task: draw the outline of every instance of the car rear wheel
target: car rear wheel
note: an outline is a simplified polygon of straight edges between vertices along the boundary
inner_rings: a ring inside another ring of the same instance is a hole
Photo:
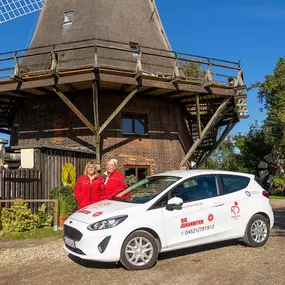
[[[250,220],[247,226],[244,238],[243,239],[244,243],[249,246],[254,247],[260,247],[266,244],[267,241],[269,237],[270,232],[269,223],[267,219],[263,216],[259,214],[255,214]]]
[[[156,263],[158,255],[158,244],[155,238],[148,232],[143,230],[139,230],[132,233],[127,237],[122,246],[121,251],[121,257],[120,261],[123,266],[127,269],[132,270],[139,270],[148,269],[152,267]]]

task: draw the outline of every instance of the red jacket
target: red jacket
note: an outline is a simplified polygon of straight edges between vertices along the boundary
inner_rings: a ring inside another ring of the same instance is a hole
[[[77,179],[76,184],[74,190],[74,196],[78,203],[78,209],[80,209],[91,204],[99,201],[105,198],[103,196],[105,186],[101,177],[96,177],[91,180],[88,176],[82,175]]]
[[[113,198],[115,196],[119,193],[127,188],[128,186],[126,182],[126,179],[123,174],[116,170],[110,174],[109,177],[104,173],[102,177],[104,179],[105,183],[105,193],[104,198],[107,199]],[[115,200],[123,200],[129,198],[129,197],[131,193],[128,193],[117,199]],[[106,184],[106,179],[108,179],[107,182]]]

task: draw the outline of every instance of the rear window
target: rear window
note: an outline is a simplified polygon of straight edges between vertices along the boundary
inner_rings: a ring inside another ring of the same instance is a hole
[[[243,189],[247,187],[250,181],[250,178],[242,176],[230,175],[220,175],[220,177],[222,188],[223,194],[229,194]]]

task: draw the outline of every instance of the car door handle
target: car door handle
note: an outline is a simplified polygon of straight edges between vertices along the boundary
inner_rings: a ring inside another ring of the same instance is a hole
[[[219,207],[224,205],[224,203],[220,202],[216,203],[215,202],[214,207]]]

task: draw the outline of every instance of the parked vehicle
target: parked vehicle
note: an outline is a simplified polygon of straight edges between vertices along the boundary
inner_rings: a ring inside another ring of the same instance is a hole
[[[242,238],[248,246],[256,247],[263,246],[267,241],[274,222],[273,212],[268,199],[268,193],[254,180],[254,176],[250,174],[210,170],[191,170],[187,171],[177,170],[148,177],[136,183],[119,194],[112,200],[105,200],[86,207],[76,212],[67,219],[64,226],[64,239],[66,251],[83,259],[93,260],[105,262],[120,262],[125,268],[134,270],[150,268],[155,264],[159,253],[194,246],[232,239]],[[123,201],[116,201],[131,190],[131,197]]]

